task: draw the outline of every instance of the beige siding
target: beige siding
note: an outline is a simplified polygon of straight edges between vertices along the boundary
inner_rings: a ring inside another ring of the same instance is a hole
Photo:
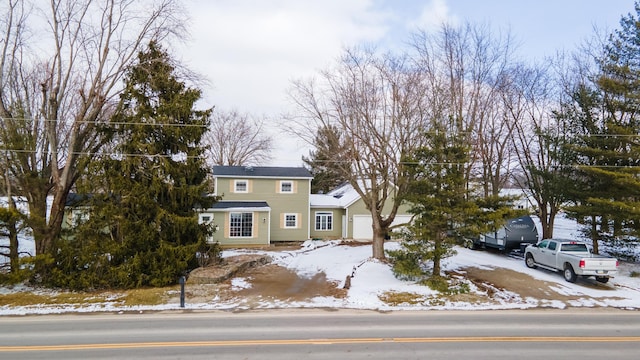
[[[345,213],[343,209],[327,208],[312,208],[310,216],[310,233],[312,239],[338,239],[342,238],[343,217],[344,213]],[[332,218],[333,226],[332,230],[316,230],[315,217],[316,219],[316,213],[332,213]]]

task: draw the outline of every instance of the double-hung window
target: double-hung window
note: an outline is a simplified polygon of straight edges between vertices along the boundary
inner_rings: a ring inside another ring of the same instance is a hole
[[[248,193],[248,188],[249,188],[247,180],[235,180],[234,183],[234,192],[237,193]]]
[[[252,237],[253,223],[253,213],[230,213],[229,236],[232,237]]]
[[[280,193],[293,193],[293,182],[291,181],[280,181]]]
[[[328,231],[333,230],[333,214],[330,212],[316,212],[315,217],[315,230],[320,231]]]
[[[288,214],[284,214],[284,228],[297,228],[298,222],[298,214],[286,213]]]

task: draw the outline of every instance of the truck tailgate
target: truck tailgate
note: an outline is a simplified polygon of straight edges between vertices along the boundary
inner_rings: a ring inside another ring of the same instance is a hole
[[[595,257],[593,258],[583,258],[584,266],[581,266],[582,269],[588,271],[613,271],[617,270],[617,260],[613,258],[609,258],[601,257],[603,258]]]

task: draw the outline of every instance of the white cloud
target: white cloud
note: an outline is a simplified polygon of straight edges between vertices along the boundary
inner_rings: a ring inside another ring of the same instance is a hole
[[[222,0],[193,0],[186,4],[191,16],[190,31],[193,39],[181,50],[181,58],[190,68],[207,77],[210,85],[202,88],[204,96],[203,106],[213,106],[228,110],[233,108],[259,116],[275,118],[280,114],[289,110],[286,92],[293,80],[312,76],[334,63],[345,47],[361,44],[377,44],[390,48],[400,46],[407,38],[408,27],[430,29],[451,17],[445,0],[433,0],[425,5],[420,2],[406,2],[371,0],[256,0],[252,1]],[[308,152],[306,145],[296,141],[278,141],[280,130],[274,126],[266,130],[275,135],[277,147],[272,165],[301,165],[300,157]]]
[[[446,0],[432,0],[422,8],[419,16],[412,21],[408,22],[408,26],[410,30],[418,28],[426,30],[432,30],[436,29],[445,23],[455,25],[459,23],[459,19],[454,15],[451,14]]]
[[[281,0],[265,1],[244,1],[222,0],[218,1],[196,1],[189,4],[193,21],[190,25],[193,40],[185,51],[184,58],[195,70],[208,76],[213,85],[213,92],[204,91],[210,103],[224,108],[235,107],[241,110],[256,113],[278,113],[283,105],[286,89],[292,79],[310,75],[331,63],[340,53],[343,47],[363,42],[374,42],[384,36],[386,31],[384,15],[376,10],[371,0],[342,1],[338,0],[314,1]]]

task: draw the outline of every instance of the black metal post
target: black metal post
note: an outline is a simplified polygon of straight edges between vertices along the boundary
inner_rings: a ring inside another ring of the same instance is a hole
[[[185,277],[183,276],[181,276],[179,280],[181,290],[180,295],[180,307],[183,308],[185,307]]]

